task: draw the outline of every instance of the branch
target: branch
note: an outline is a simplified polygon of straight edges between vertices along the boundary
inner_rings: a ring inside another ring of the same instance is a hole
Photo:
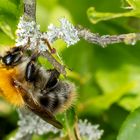
[[[76,115],[76,119],[74,127],[74,132],[76,139],[77,140],[81,140],[81,138],[78,125],[78,117]]]
[[[78,32],[78,36],[81,38],[82,38],[90,43],[96,44],[101,46],[104,47],[105,47],[110,44],[121,43],[129,44],[134,45],[135,45],[136,42],[140,40],[140,33],[131,33],[127,34],[115,35],[105,35],[101,36],[97,33],[98,34],[94,33],[93,33],[86,29],[81,27],[77,27]]]
[[[66,76],[65,66],[60,64],[51,54],[51,52],[50,54],[48,50],[44,51],[46,52],[40,52],[40,54],[46,58],[47,58],[47,59],[59,72],[65,76]]]
[[[27,22],[36,21],[36,0],[24,0],[24,20]],[[50,63],[62,74],[65,76],[66,76],[66,74],[65,67],[58,62],[48,51],[44,51],[46,52],[42,52],[42,54],[40,53],[42,55],[47,58]],[[50,44],[49,47],[48,44],[45,44],[50,48]]]
[[[28,36],[30,39],[30,50],[34,50],[38,49],[41,55],[42,55],[48,59],[48,60],[59,72],[65,76],[66,75],[65,66],[61,65],[52,55],[52,49],[49,43],[53,43],[54,41],[58,39],[62,39],[66,42],[67,46],[68,46],[72,45],[76,43],[81,39],[78,38],[82,38],[91,43],[99,45],[103,47],[105,47],[110,44],[121,43],[129,44],[134,45],[139,39],[140,41],[140,33],[133,33],[117,35],[106,35],[100,36],[99,34],[93,33],[88,30],[84,28],[80,27],[75,28],[69,21],[64,18],[59,20],[61,24],[61,26],[59,27],[55,27],[57,26],[51,24],[48,28],[48,31],[43,33],[41,32],[36,23],[37,22],[32,22],[30,21],[35,21],[36,6],[36,0],[24,0],[24,18],[21,18],[21,20],[19,24],[19,29],[17,42],[18,46],[24,46],[26,45],[28,41]],[[23,31],[20,31],[20,27],[24,28],[24,33],[23,35]],[[44,40],[48,39],[47,44]]]
[[[35,21],[36,19],[36,0],[24,0],[24,18],[31,21]]]

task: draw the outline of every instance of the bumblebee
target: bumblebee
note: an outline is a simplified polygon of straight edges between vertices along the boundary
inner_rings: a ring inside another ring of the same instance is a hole
[[[60,80],[59,78],[60,74],[55,68],[46,70],[36,62],[37,59],[39,55],[38,53],[34,53],[30,56],[23,52],[25,52],[24,48],[20,47],[13,47],[3,55],[0,58],[1,58],[0,79],[0,94],[4,97],[11,103],[19,107],[26,107],[47,122],[60,129],[63,127],[61,123],[60,122],[56,120],[55,115],[56,113],[65,111],[67,109],[71,106],[76,98],[75,89],[75,88],[74,84],[66,80]]]

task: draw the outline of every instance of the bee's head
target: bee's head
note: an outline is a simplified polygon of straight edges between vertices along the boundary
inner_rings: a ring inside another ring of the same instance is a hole
[[[20,63],[23,53],[22,54],[22,49],[19,47],[16,47],[12,48],[9,52],[8,50],[4,56],[1,56],[1,60],[3,64],[3,65],[11,67],[16,65]]]

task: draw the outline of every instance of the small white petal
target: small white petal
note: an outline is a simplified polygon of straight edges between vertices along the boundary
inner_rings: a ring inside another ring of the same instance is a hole
[[[23,111],[19,111],[19,115],[20,119],[18,122],[18,126],[19,126],[18,132],[17,132],[15,137],[10,140],[20,140],[20,139],[25,137],[23,136],[27,136],[29,134],[36,134],[41,135],[45,134],[49,132],[57,133],[61,130],[59,130],[51,125],[47,123],[39,117],[32,113],[32,112],[25,110],[21,110]]]
[[[63,18],[61,19],[60,20],[61,26],[59,27],[57,27],[52,24],[51,23],[48,27],[48,33],[47,31],[46,35],[50,42],[54,42],[55,40],[59,38],[64,40],[67,44],[67,46],[73,45],[79,41],[78,32],[76,29],[67,19]]]
[[[89,139],[87,140],[99,140],[101,137],[103,133],[103,130],[99,130],[98,127],[99,129],[99,125],[93,125],[89,122],[87,120],[81,121],[83,120],[79,120],[78,126],[81,137],[85,138],[84,137]]]
[[[78,32],[75,28],[68,20],[64,18],[60,19],[61,26],[59,27],[57,27],[52,24],[51,23],[48,27],[48,32],[44,33],[41,33],[40,30],[40,26],[35,23],[34,21],[30,22],[25,21],[23,17],[22,18],[21,16],[20,21],[18,25],[18,28],[16,32],[17,33],[16,46],[23,46],[27,45],[27,44],[30,38],[30,43],[28,49],[32,50],[37,49],[39,50],[37,51],[46,51],[48,48],[44,42],[42,42],[42,39],[46,39],[51,43],[52,43],[59,38],[64,40],[67,44],[67,46],[73,45],[79,41]]]

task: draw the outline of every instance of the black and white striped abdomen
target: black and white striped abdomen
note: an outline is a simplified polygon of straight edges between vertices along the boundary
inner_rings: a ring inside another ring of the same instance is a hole
[[[71,106],[74,102],[76,98],[75,92],[75,88],[74,84],[71,83],[67,81],[60,81],[53,89],[49,91],[45,94],[41,96],[39,100],[40,104],[44,106],[50,111],[53,113],[61,112],[65,110]]]

